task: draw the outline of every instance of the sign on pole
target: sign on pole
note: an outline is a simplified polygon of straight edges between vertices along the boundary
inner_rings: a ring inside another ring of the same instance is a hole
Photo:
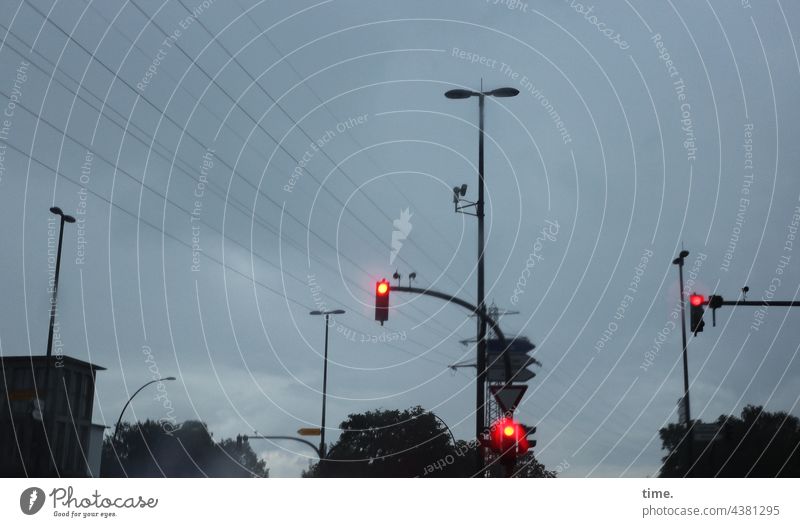
[[[320,436],[321,434],[321,429],[319,428],[300,428],[297,432],[299,435],[304,436]]]
[[[509,360],[512,370],[519,370],[538,363],[535,359],[525,354],[509,354]],[[498,368],[503,368],[505,363],[502,355],[494,354],[487,354],[487,364],[489,368],[500,367]]]
[[[534,350],[536,347],[527,337],[519,336],[507,341],[504,346],[499,339],[494,338],[487,340],[487,353],[493,353],[498,354],[505,350],[511,354],[522,354]]]
[[[508,384],[510,385],[496,386],[491,386],[490,389],[498,404],[503,412],[509,412],[513,413],[523,396],[528,387],[527,385],[517,384]]]
[[[506,382],[505,370],[502,364],[498,365],[496,364],[487,370],[487,382],[492,383],[497,383]],[[511,381],[516,382],[526,382],[534,378],[536,374],[527,368],[516,370],[512,366],[512,376]]]

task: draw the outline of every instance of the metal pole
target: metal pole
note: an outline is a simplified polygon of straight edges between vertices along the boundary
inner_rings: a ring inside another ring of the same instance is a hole
[[[327,374],[328,358],[328,348],[329,314],[325,313],[325,334],[324,357],[323,389],[322,412],[321,424],[320,445],[319,449],[320,459],[321,460],[325,458],[325,443],[326,409]]]
[[[113,438],[115,440],[117,439],[119,427],[121,423],[121,420],[125,411],[135,396],[145,388],[151,384],[168,380],[174,380],[174,378],[170,377],[166,378],[155,379],[148,382],[143,385],[133,393],[124,406],[120,414],[116,423]]]
[[[434,290],[414,287],[398,286],[392,289],[393,292],[401,292],[412,293],[429,296],[453,303],[466,309],[472,313],[480,317],[481,315],[478,307],[462,299],[449,294]],[[500,342],[500,346],[506,351],[509,347],[507,339],[504,332],[500,328],[498,320],[494,319],[485,313],[483,317],[487,325],[491,326],[497,337]],[[508,353],[503,354],[508,358]]]
[[[477,354],[476,409],[476,437],[480,440],[483,436],[485,429],[485,394],[486,372],[486,315],[484,297],[484,252],[485,247],[484,236],[484,97],[482,85],[479,97],[479,145],[478,168],[479,175],[478,190],[478,200],[476,206],[476,210],[478,225],[478,264],[477,305],[480,315],[478,319]],[[478,473],[482,475],[484,468],[484,447],[479,440],[477,467]]]
[[[65,221],[65,216],[61,214],[56,264],[51,302],[48,337],[46,353],[46,358],[44,388],[45,392],[44,401],[45,401],[42,418],[44,430],[48,443],[48,456],[46,457],[47,467],[45,470],[46,475],[50,475],[50,463],[52,460],[52,467],[56,469],[56,476],[59,476],[56,466],[56,462],[50,445],[51,437],[54,431],[55,419],[55,386],[51,386],[52,352],[56,311],[63,236]]]
[[[139,389],[134,392],[122,408],[122,410],[119,414],[119,418],[117,418],[117,423],[114,427],[114,440],[116,441],[119,434],[119,426],[122,421],[122,416],[128,408],[128,406],[136,395],[147,387],[156,382],[160,381],[162,379],[155,379],[157,380],[150,381],[139,387]]]
[[[722,301],[720,305],[727,306],[747,306],[770,307],[800,307],[800,301],[765,301]],[[708,300],[704,304],[708,305]]]
[[[687,430],[687,439],[688,443],[686,449],[687,455],[686,476],[693,462],[693,442],[690,409],[689,386],[687,341],[685,319],[685,301],[683,271],[684,259],[690,252],[682,250],[679,257],[673,261],[679,266],[680,295],[681,315],[682,343],[684,391],[683,403]]]
[[[52,348],[56,310],[58,285],[59,281],[61,254],[65,218],[62,214],[60,217],[60,230],[57,251],[57,255],[53,289],[51,303],[49,327],[46,355],[49,359],[52,355]]]

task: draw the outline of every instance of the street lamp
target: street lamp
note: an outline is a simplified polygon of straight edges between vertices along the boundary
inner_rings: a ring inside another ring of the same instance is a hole
[[[116,440],[118,433],[121,420],[125,411],[135,396],[146,387],[154,383],[166,381],[173,381],[177,379],[173,376],[169,376],[164,378],[156,379],[150,381],[146,383],[133,393],[126,403],[121,412],[115,427],[114,436],[114,440]]]
[[[328,351],[329,317],[331,315],[345,314],[345,310],[340,309],[328,310],[323,311],[317,310],[312,311],[308,314],[316,316],[324,315],[325,319],[325,333],[324,356],[323,387],[322,412],[321,425],[320,444],[319,451],[321,460],[325,458],[325,439],[326,403],[327,381]]]
[[[672,263],[678,266],[679,271],[681,316],[682,344],[684,392],[682,402],[688,441],[686,449],[686,471],[685,476],[689,476],[689,470],[693,463],[693,427],[691,423],[690,407],[689,388],[688,359],[685,317],[685,302],[684,289],[683,270],[685,258],[689,256],[689,251],[683,249]]]
[[[55,419],[55,404],[54,395],[56,390],[51,388],[52,352],[59,280],[64,227],[65,223],[75,223],[75,217],[63,213],[61,208],[54,206],[49,209],[51,213],[60,216],[60,224],[56,262],[51,301],[48,336],[46,352],[46,359],[44,389],[44,409],[45,415],[41,415],[42,409],[41,397],[38,401],[38,405],[33,412],[36,419],[37,410],[42,419],[43,426],[46,438],[52,432]]]
[[[483,436],[485,428],[485,414],[486,352],[486,308],[484,298],[484,248],[485,244],[484,235],[484,100],[486,96],[499,97],[513,97],[519,94],[519,90],[509,87],[504,87],[484,92],[481,82],[481,91],[477,92],[464,89],[454,89],[446,92],[445,96],[450,99],[465,99],[478,96],[479,108],[478,196],[478,200],[475,204],[475,214],[478,219],[478,265],[477,306],[479,310],[477,348],[476,411],[476,436],[479,440]],[[478,461],[477,465],[479,472],[483,469],[484,460],[483,447],[479,445],[478,452]]]
[[[47,349],[46,354],[49,359],[52,355],[52,348],[57,299],[57,293],[59,280],[62,245],[64,226],[65,223],[75,223],[75,218],[64,213],[59,207],[54,206],[49,209],[51,213],[60,216],[60,225],[56,264],[53,289],[52,294]]]

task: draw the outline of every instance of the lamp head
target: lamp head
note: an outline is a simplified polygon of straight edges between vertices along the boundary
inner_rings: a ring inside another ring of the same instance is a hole
[[[479,94],[470,90],[462,89],[454,89],[446,92],[445,95],[447,98],[454,99],[465,99],[470,97],[474,95],[479,95]]]
[[[485,93],[487,95],[498,97],[513,97],[519,94],[519,90],[514,88],[508,87],[504,87],[502,88],[498,88]]]

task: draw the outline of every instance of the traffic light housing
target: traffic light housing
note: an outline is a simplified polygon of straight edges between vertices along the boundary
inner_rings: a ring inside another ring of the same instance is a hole
[[[704,310],[704,305],[705,300],[703,296],[695,293],[690,296],[690,331],[695,335],[703,330],[705,323],[703,320]]]
[[[528,448],[531,449],[535,448],[537,444],[536,440],[531,438],[532,435],[536,432],[537,428],[535,426],[531,427],[525,427],[526,429],[527,438],[528,444]]]
[[[526,427],[512,418],[506,417],[495,421],[490,429],[489,448],[500,455],[503,460],[512,460],[523,455],[528,451],[530,444],[527,438],[529,431]]]
[[[391,288],[389,283],[385,278],[376,283],[375,298],[375,320],[379,321],[382,326],[384,322],[388,320],[389,310],[389,297]]]

